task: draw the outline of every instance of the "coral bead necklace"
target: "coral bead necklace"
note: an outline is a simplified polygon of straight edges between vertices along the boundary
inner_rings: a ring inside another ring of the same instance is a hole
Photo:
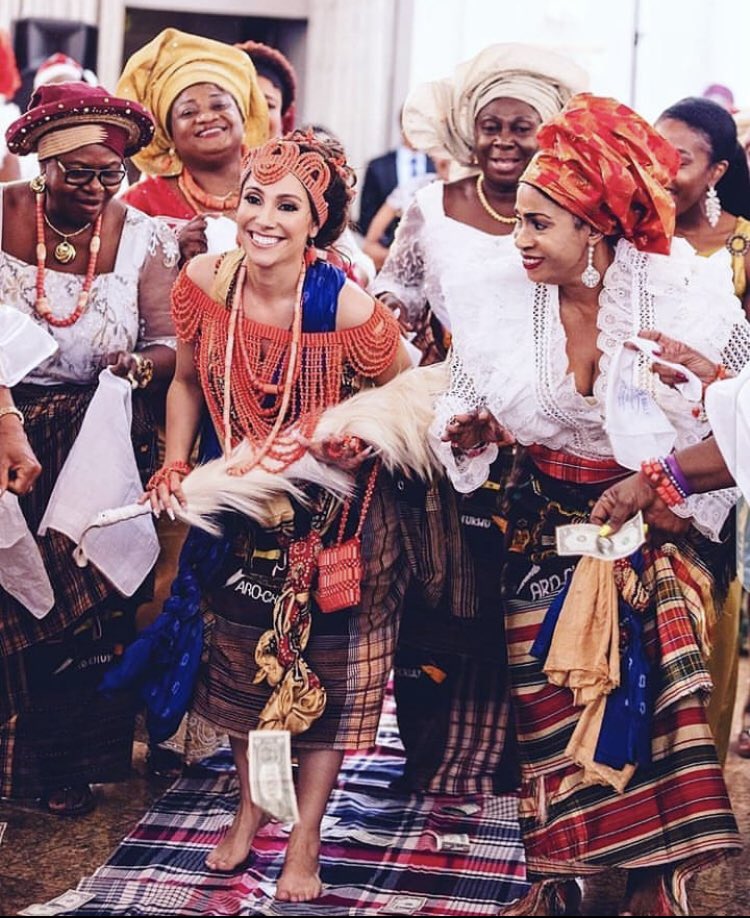
[[[198,214],[210,212],[235,212],[239,205],[239,192],[233,188],[224,195],[215,195],[203,190],[186,167],[182,171],[177,180],[178,187],[189,204]]]
[[[44,203],[45,193],[35,191],[36,223],[36,232],[37,240],[36,249],[37,267],[35,312],[52,326],[62,328],[71,326],[77,322],[87,305],[93,283],[101,242],[102,212],[97,217],[89,246],[89,258],[85,278],[74,310],[66,316],[59,318],[52,314],[45,289],[45,273],[47,253],[44,232]]]
[[[295,381],[301,369],[302,299],[306,267],[303,262],[297,285],[292,326],[292,335],[289,351],[285,378],[282,384],[263,385],[257,378],[252,378],[248,390],[237,392],[237,396],[242,400],[244,407],[254,418],[254,428],[261,429],[264,425],[265,419],[275,413],[276,417],[263,444],[256,449],[251,460],[239,466],[232,466],[227,470],[230,475],[241,476],[262,463],[266,456],[271,453],[289,411]],[[243,311],[242,302],[248,267],[243,263],[238,276],[230,314],[225,356],[223,420],[225,457],[229,458],[231,451],[231,406],[232,394],[231,375],[235,346],[235,339],[240,315]],[[261,404],[263,395],[281,397],[277,411],[264,409]],[[285,444],[284,452],[290,451],[291,458],[287,457],[287,464],[305,451],[300,444]]]

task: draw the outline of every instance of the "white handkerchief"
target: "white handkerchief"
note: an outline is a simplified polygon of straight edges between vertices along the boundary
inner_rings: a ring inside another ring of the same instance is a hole
[[[51,335],[32,320],[29,316],[10,306],[0,304],[0,386],[13,387],[25,377],[30,371],[52,355],[57,349],[58,345]]]
[[[130,439],[132,415],[132,390],[129,382],[106,369],[100,374],[98,388],[88,408],[79,433],[59,476],[39,528],[42,536],[49,527],[60,531],[77,543],[88,523],[101,511],[135,502],[143,492]],[[86,556],[124,596],[131,596],[146,577],[158,557],[159,547],[151,516],[139,516],[117,524],[89,531],[86,536]]]
[[[43,618],[54,605],[54,594],[38,547],[22,513],[16,496],[6,490],[0,498],[0,585],[31,612],[37,618]]]
[[[621,345],[615,353],[610,367],[606,398],[606,412],[605,429],[609,437],[617,462],[624,467],[637,470],[645,459],[670,453],[676,439],[676,431],[650,392],[639,384],[638,353]]]
[[[712,383],[706,390],[705,403],[706,413],[718,446],[726,463],[745,499],[750,501],[750,464],[748,460],[750,456],[750,364],[737,377]]]
[[[217,216],[207,215],[206,228],[207,252],[213,254],[220,254],[237,248],[237,225],[235,221],[223,216]]]
[[[658,363],[681,372],[686,378],[686,382],[677,384],[677,388],[686,400],[693,402],[701,401],[703,390],[701,381],[694,373],[682,365],[665,360],[655,352],[659,350],[659,343],[635,335],[626,342],[634,345],[641,352],[652,358],[652,363]]]

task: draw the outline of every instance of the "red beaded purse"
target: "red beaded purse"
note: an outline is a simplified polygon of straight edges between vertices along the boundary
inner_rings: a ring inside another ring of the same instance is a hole
[[[344,542],[343,537],[351,507],[351,499],[347,498],[342,509],[337,538],[334,544],[321,550],[318,556],[318,579],[315,597],[320,611],[324,613],[332,613],[358,605],[361,597],[361,583],[363,575],[361,552],[361,534],[373,495],[380,464],[375,462],[370,474],[363,499],[358,526],[353,536]]]

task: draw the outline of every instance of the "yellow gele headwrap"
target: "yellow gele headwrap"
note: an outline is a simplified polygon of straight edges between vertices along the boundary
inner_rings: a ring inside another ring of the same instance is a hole
[[[150,42],[132,55],[126,64],[116,90],[118,96],[137,101],[151,112],[156,122],[156,130],[153,141],[133,158],[135,165],[148,175],[178,175],[182,169],[182,164],[171,142],[169,130],[169,113],[174,100],[188,87],[200,83],[212,83],[231,94],[237,103],[245,124],[245,146],[251,148],[263,142],[268,137],[268,114],[266,101],[257,83],[255,70],[247,54],[232,46],[210,39],[193,35],[170,28],[163,31]]]

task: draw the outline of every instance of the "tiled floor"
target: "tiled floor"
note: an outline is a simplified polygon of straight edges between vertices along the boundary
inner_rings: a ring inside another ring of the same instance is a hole
[[[99,803],[95,812],[76,820],[64,820],[47,815],[36,806],[0,803],[0,822],[7,821],[7,831],[0,847],[0,914],[12,915],[34,902],[42,902],[76,885],[81,877],[90,873],[103,862],[129,829],[168,785],[169,781],[148,777],[145,765],[145,744],[136,742],[133,777],[123,784],[99,786],[96,790]],[[746,847],[741,856],[701,874],[694,884],[691,897],[691,910],[694,915],[750,916],[750,852]],[[750,838],[750,761],[738,757],[732,747],[727,761],[726,775],[743,838]],[[615,915],[624,877],[610,873],[587,883],[583,913],[590,915]],[[750,676],[750,662],[746,657],[741,664],[740,686],[734,735],[739,731],[740,711]]]

